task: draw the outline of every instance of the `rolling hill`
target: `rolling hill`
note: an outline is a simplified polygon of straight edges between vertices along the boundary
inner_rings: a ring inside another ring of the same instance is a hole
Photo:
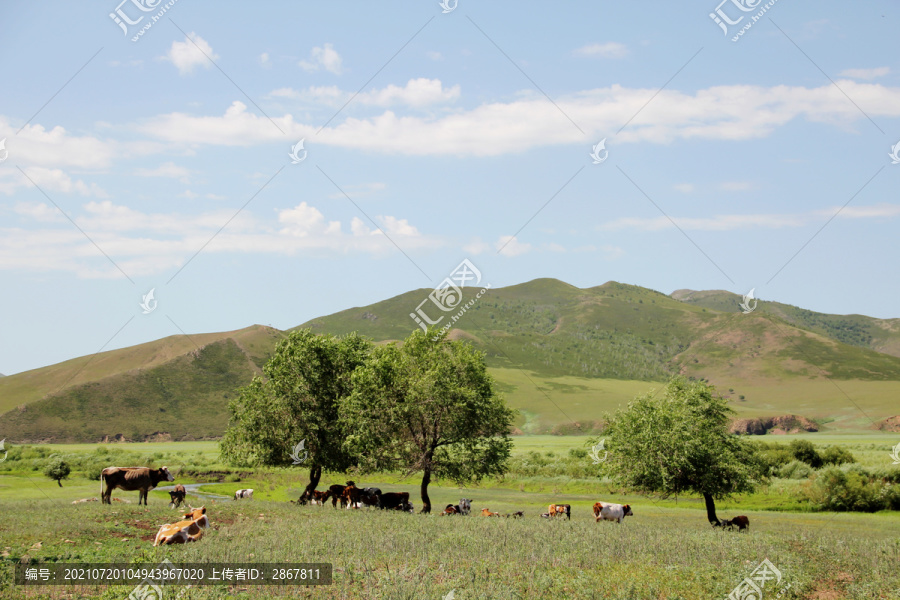
[[[679,290],[670,296],[641,287],[612,282],[583,290],[551,278],[490,290],[470,305],[447,335],[466,340],[486,352],[489,366],[510,405],[521,412],[516,425],[523,432],[565,432],[595,427],[605,413],[637,395],[657,387],[673,373],[710,380],[729,398],[743,419],[796,413],[832,427],[863,429],[897,413],[895,400],[900,388],[900,319],[881,320],[859,315],[827,315],[773,302],[760,302],[755,312],[744,315],[738,306],[741,297],[728,292]],[[94,441],[118,435],[128,439],[200,439],[220,436],[227,421],[227,402],[267,361],[284,332],[258,325],[232,332],[177,336],[0,378],[0,436],[11,440]],[[340,334],[357,331],[380,343],[404,339],[416,325],[410,315],[432,290],[415,290],[368,306],[348,309],[301,324],[317,332]],[[463,300],[471,300],[474,292],[467,288]]]

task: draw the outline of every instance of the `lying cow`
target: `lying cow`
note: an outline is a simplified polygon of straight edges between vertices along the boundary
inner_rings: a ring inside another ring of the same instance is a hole
[[[101,495],[103,504],[111,504],[111,494],[114,489],[119,488],[128,491],[139,490],[139,504],[147,505],[147,498],[149,490],[154,488],[162,481],[174,482],[174,478],[169,472],[166,466],[156,469],[151,469],[147,467],[108,467],[103,469],[101,473]],[[107,489],[103,491],[104,481]]]
[[[596,502],[593,507],[593,511],[596,523],[602,520],[609,521],[616,521],[620,524],[626,516],[634,516],[629,505]]]
[[[737,516],[732,519],[728,520],[722,520],[721,525],[723,529],[727,527],[730,531],[737,527],[739,532],[745,530],[749,533],[749,520],[747,516]]]
[[[448,505],[441,514],[444,515],[454,515],[452,514],[468,515],[471,510],[471,499],[461,498],[458,505]]]
[[[572,517],[570,515],[571,509],[570,505],[566,504],[551,504],[547,513],[549,517],[559,517],[566,516],[568,520]]]
[[[249,500],[253,500],[253,491],[251,488],[246,490],[237,490],[234,494],[234,500],[238,500],[242,498],[245,498]]]
[[[409,501],[409,492],[390,492],[381,494],[378,497],[378,503],[377,505],[379,509],[400,510],[406,512],[412,512],[413,508],[411,503]]]
[[[161,526],[153,545],[156,546],[163,544],[181,544],[198,541],[202,538],[204,529],[209,527],[209,521],[207,516],[205,506],[195,509],[191,507],[190,511],[184,514],[185,520],[172,524],[166,524]]]
[[[177,484],[174,489],[168,492],[170,496],[170,508],[176,508],[181,505],[184,501],[186,497],[186,491],[183,485]]]
[[[91,502],[96,502],[97,498],[95,497],[91,497],[93,498],[86,498],[73,501],[72,500],[72,504],[77,504]]]
[[[524,516],[524,512],[522,511],[518,511],[513,513],[504,515],[507,518],[511,517],[514,518],[523,518]]]
[[[461,514],[460,510],[456,505],[448,504],[441,514],[443,516],[447,516],[452,515]]]
[[[481,516],[486,517],[501,517],[500,513],[496,512],[492,512],[487,508],[483,508],[481,512]]]

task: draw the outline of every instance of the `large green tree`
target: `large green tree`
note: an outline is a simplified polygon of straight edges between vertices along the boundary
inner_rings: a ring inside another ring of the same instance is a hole
[[[636,398],[627,407],[607,416],[608,424],[604,432],[605,446],[609,453],[603,469],[617,483],[646,494],[659,494],[664,498],[690,492],[700,494],[704,497],[709,523],[719,525],[714,502],[737,493],[751,492],[765,476],[750,442],[728,432],[729,416],[734,412],[709,384],[699,381],[687,381],[681,377],[672,378],[658,398],[652,392]]]
[[[361,471],[402,470],[409,474],[421,472],[422,513],[429,513],[431,509],[428,487],[433,477],[449,479],[458,483],[477,481],[483,477],[505,472],[512,444],[509,432],[514,413],[494,391],[492,378],[487,371],[483,355],[466,343],[448,340],[433,329],[427,333],[417,330],[400,345],[392,344],[375,348],[369,361],[353,374],[353,393],[342,402],[342,414],[348,433],[345,446],[354,453]]]
[[[295,463],[292,453],[302,440],[304,445],[295,456],[309,469],[309,481],[306,490],[314,490],[320,481],[322,470],[342,472],[354,464],[354,457],[341,445],[345,436],[338,413],[340,400],[350,394],[352,372],[365,362],[371,350],[371,342],[355,333],[342,337],[315,334],[308,329],[294,331],[277,346],[275,353],[263,369],[265,378],[257,377],[240,391],[239,397],[230,403],[231,419],[219,447],[226,462],[237,465],[291,465]]]

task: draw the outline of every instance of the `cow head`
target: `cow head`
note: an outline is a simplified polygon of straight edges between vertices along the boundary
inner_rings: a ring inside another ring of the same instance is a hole
[[[167,481],[171,482],[174,481],[174,477],[168,470],[166,466],[162,466],[159,470],[160,475],[163,475]]]
[[[626,504],[624,505],[623,506],[624,512],[624,516],[633,516],[633,512],[631,510],[630,505]]]
[[[205,505],[198,508],[195,508],[188,504],[189,508],[189,512],[183,514],[185,519],[196,520],[202,517],[206,512]]]

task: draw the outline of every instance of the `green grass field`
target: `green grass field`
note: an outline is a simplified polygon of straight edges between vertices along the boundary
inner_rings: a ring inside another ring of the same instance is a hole
[[[441,480],[429,486],[434,513],[463,497],[472,498],[473,514],[485,508],[504,514],[524,510],[523,520],[408,514],[370,510],[352,511],[290,504],[306,483],[306,469],[258,469],[243,475],[220,464],[216,442],[106,444],[108,458],[161,457],[176,473],[205,472],[207,476],[177,476],[177,483],[206,482],[199,491],[230,497],[238,488],[254,488],[254,500],[236,501],[189,496],[190,504],[205,504],[213,527],[198,544],[153,548],[151,542],[161,524],[178,520],[164,491],[151,491],[149,507],[137,506],[137,492],[116,491],[112,496],[127,501],[103,507],[97,502],[72,505],[72,500],[99,496],[99,482],[75,473],[60,486],[25,465],[0,464],[0,598],[125,598],[131,587],[27,588],[11,584],[12,563],[19,560],[66,562],[123,562],[154,566],[165,558],[177,562],[328,562],[334,566],[334,584],[315,588],[286,588],[225,585],[172,590],[166,599],[184,591],[180,599],[293,597],[335,599],[392,598],[442,598],[455,589],[455,598],[577,598],[666,599],[723,598],[766,557],[781,571],[782,581],[766,598],[787,587],[780,598],[864,599],[900,597],[900,514],[886,510],[875,514],[810,512],[795,497],[800,481],[778,480],[755,493],[716,503],[721,518],[746,514],[752,523],[748,535],[710,529],[700,498],[680,497],[677,501],[629,495],[596,478],[542,477],[508,477],[462,488]],[[788,442],[794,437],[814,440],[817,445],[839,444],[852,451],[862,465],[880,468],[891,463],[889,453],[897,434],[828,434],[764,437],[766,441]],[[535,452],[565,457],[571,448],[585,448],[586,436],[516,436],[514,456]],[[379,474],[355,478],[359,485],[409,493],[417,510],[421,507],[417,477]],[[594,522],[590,507],[598,500],[630,503],[634,512],[623,524]],[[551,522],[538,517],[550,502],[572,504],[572,521]],[[95,455],[97,444],[52,445],[51,451],[70,456]],[[347,475],[325,474],[319,488],[346,481]]]

